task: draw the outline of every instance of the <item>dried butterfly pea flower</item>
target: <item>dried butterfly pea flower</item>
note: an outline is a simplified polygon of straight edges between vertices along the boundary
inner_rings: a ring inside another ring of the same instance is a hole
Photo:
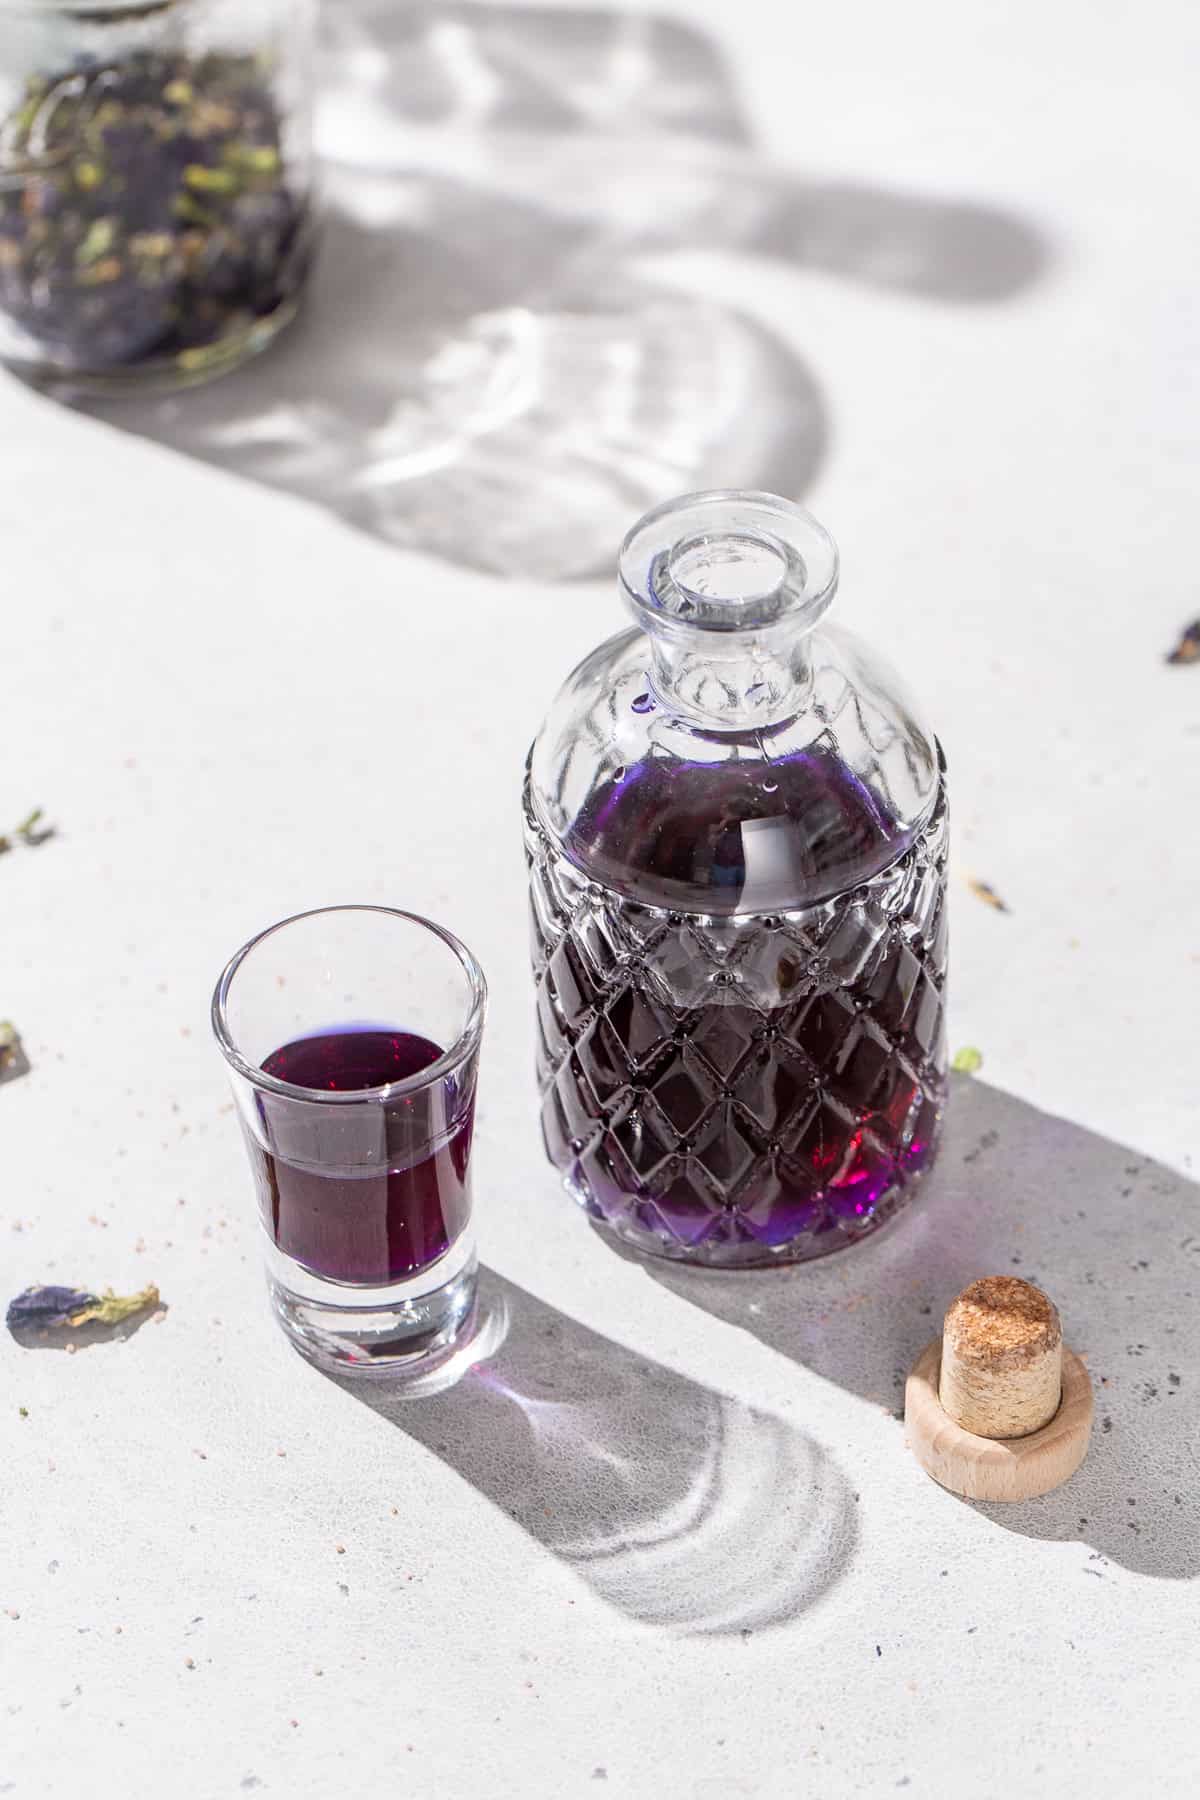
[[[85,1291],[64,1286],[38,1285],[26,1289],[9,1303],[5,1322],[10,1330],[31,1325],[63,1325],[71,1323],[71,1313],[98,1303],[98,1297]]]
[[[99,1296],[82,1289],[51,1285],[37,1285],[29,1287],[11,1301],[7,1309],[6,1322],[10,1332],[34,1326],[65,1326],[78,1327],[88,1323],[115,1325],[139,1312],[157,1306],[160,1298],[157,1287],[151,1284],[133,1295],[119,1296],[108,1288]]]
[[[1166,657],[1167,663],[1173,665],[1189,664],[1200,660],[1200,618],[1187,626],[1182,632],[1178,642]]]
[[[968,881],[968,886],[973,894],[994,910],[1007,914],[1011,909],[994,887],[984,881],[971,877]]]
[[[44,815],[42,807],[34,809],[24,820],[9,833],[0,834],[0,855],[14,848],[14,841],[18,840],[31,847],[35,847],[54,835],[52,826],[41,828],[41,821]]]

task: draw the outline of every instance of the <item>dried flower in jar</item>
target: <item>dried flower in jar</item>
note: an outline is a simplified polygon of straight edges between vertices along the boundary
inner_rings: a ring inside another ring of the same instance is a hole
[[[82,369],[99,370],[163,360],[181,369],[204,368],[223,339],[239,337],[298,293],[310,251],[307,203],[288,181],[280,113],[255,57],[214,54],[197,57],[140,50],[111,65],[89,65],[30,80],[21,104],[0,129],[0,274],[0,309],[59,359]]]

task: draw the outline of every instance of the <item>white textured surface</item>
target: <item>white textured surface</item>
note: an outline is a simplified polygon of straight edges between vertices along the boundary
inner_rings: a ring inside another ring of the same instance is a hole
[[[984,1076],[957,1086],[943,1158],[924,1207],[878,1244],[820,1268],[761,1280],[646,1270],[610,1254],[569,1210],[541,1159],[534,1125],[517,793],[526,740],[573,657],[619,621],[609,585],[506,581],[384,543],[314,505],[138,439],[187,440],[184,414],[125,415],[126,434],[5,386],[0,393],[3,662],[2,824],[41,801],[62,827],[54,843],[0,861],[0,1011],[22,1027],[34,1072],[0,1090],[0,1205],[6,1294],[38,1279],[162,1287],[168,1318],[74,1357],[0,1342],[0,1792],[18,1794],[657,1796],[1194,1794],[1200,1508],[1200,1222],[1196,1208],[1200,670],[1166,669],[1162,654],[1199,607],[1194,556],[1200,332],[1195,300],[1197,14],[1184,4],[915,5],[796,8],[689,6],[710,76],[725,60],[758,144],[805,185],[809,258],[675,247],[642,274],[738,308],[807,366],[829,439],[806,497],[843,543],[842,618],[886,643],[916,681],[948,747],[956,812],[952,1040],[984,1049]],[[440,1400],[389,1406],[342,1390],[291,1355],[263,1309],[248,1177],[206,1027],[210,982],[231,948],[274,915],[351,896],[428,909],[471,941],[494,986],[477,1161],[482,1247],[511,1335],[488,1369]],[[1044,1280],[1098,1381],[1098,1432],[1085,1469],[1058,1495],[1008,1511],[963,1505],[920,1475],[895,1416],[904,1370],[959,1284],[1006,1267]],[[1043,235],[1049,256],[994,300],[953,299],[954,268],[976,204],[1004,208]],[[919,201],[964,201],[937,259]],[[232,385],[197,400],[194,419],[245,406]],[[311,497],[319,476],[275,463],[270,478]],[[971,872],[1005,894],[1007,917],[970,896]],[[340,154],[353,117],[342,94],[326,117]],[[331,455],[340,376],[323,381]],[[853,186],[860,234],[839,232]]]

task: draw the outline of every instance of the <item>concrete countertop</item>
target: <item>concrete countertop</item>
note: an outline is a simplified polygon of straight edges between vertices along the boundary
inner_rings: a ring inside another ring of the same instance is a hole
[[[1194,540],[1200,445],[1195,8],[1114,4],[796,8],[702,0],[657,23],[507,6],[413,12],[358,2],[331,17],[320,122],[334,216],[309,319],[259,367],[199,395],[88,414],[0,386],[1,828],[41,803],[58,834],[0,860],[0,1014],[20,1026],[31,1072],[0,1087],[0,1235],[7,1296],[35,1280],[162,1289],[165,1318],[74,1355],[0,1342],[0,1794],[537,1796],[1182,1795],[1196,1792],[1200,1544],[1199,836],[1200,672],[1164,660],[1200,604]],[[526,743],[563,673],[622,620],[609,571],[619,534],[651,499],[710,482],[780,486],[805,498],[842,544],[840,614],[903,667],[948,749],[954,814],[951,1044],[981,1048],[982,1072],[956,1081],[943,1156],[920,1206],[880,1241],[808,1270],[721,1279],[617,1258],[569,1207],[539,1151],[517,797]],[[348,898],[432,912],[475,948],[493,985],[476,1166],[485,1291],[507,1337],[453,1392],[408,1403],[335,1384],[292,1354],[266,1312],[248,1173],[206,1019],[211,982],[232,949],[273,917]],[[1009,1509],[960,1503],[916,1468],[897,1417],[906,1368],[965,1279],[1008,1269],[1044,1282],[1097,1383],[1097,1433],[1085,1468],[1057,1494]],[[983,905],[969,880],[990,882],[1010,910]]]

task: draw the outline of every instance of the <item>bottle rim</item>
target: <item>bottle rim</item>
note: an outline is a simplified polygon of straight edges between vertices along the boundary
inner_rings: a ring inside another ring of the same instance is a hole
[[[838,585],[839,557],[833,537],[810,512],[793,501],[767,492],[733,489],[700,491],[669,501],[645,514],[628,533],[619,552],[618,573],[623,596],[641,622],[651,629],[750,634],[783,621],[809,629],[831,604]]]

